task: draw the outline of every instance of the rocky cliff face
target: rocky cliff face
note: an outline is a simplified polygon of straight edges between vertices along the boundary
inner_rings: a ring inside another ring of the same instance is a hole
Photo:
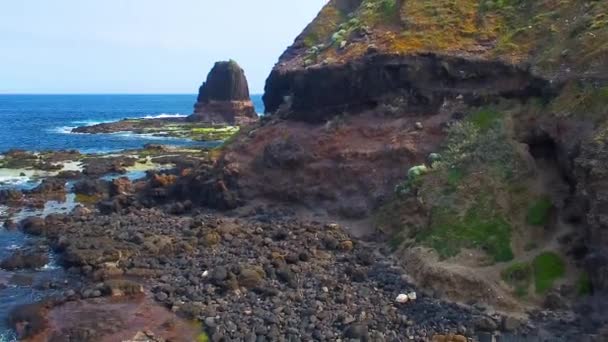
[[[608,293],[608,243],[604,210],[607,179],[603,168],[608,161],[604,152],[608,109],[608,20],[608,3],[600,1],[528,1],[426,0],[331,0],[283,55],[267,80],[264,100],[269,118],[225,148],[222,163],[232,169],[233,188],[243,198],[272,197],[351,218],[374,217],[378,228],[389,236],[390,242],[396,249],[424,248],[438,256],[431,269],[419,265],[432,259],[418,255],[409,259],[417,270],[438,269],[430,274],[418,271],[420,284],[442,284],[438,291],[460,299],[473,298],[511,307],[524,295],[530,303],[559,307],[577,300],[582,293]],[[482,292],[479,286],[460,286],[464,284],[485,284]]]
[[[226,62],[217,62],[208,75],[206,80],[200,88],[193,116],[189,116],[189,120],[207,122],[211,124],[222,124],[239,125],[251,123],[257,119],[257,115],[249,95],[248,83],[243,70],[235,61],[228,61]]]

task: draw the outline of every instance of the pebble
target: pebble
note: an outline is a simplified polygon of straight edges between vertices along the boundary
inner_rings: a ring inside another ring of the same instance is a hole
[[[399,294],[396,298],[396,302],[402,304],[407,303],[409,299],[409,296],[406,294]]]

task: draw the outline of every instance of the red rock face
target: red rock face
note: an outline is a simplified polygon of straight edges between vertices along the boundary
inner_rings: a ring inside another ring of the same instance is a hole
[[[294,121],[281,121],[260,127],[252,134],[227,148],[224,160],[226,167],[237,169],[239,190],[246,199],[262,197],[303,204],[312,208],[321,208],[348,218],[359,218],[368,216],[374,208],[394,192],[394,186],[405,178],[408,168],[423,162],[428,154],[437,150],[443,135],[439,125],[446,118],[441,115],[404,115],[400,118],[386,117],[371,111],[344,118],[341,122],[335,122],[335,128],[331,124],[312,124]],[[422,122],[424,129],[416,130],[416,122]]]
[[[250,99],[248,83],[243,70],[236,62],[232,61],[226,62],[217,62],[209,74],[205,83],[200,87],[197,102],[194,107],[194,114],[189,117],[189,121],[205,122],[211,124],[220,124],[241,125],[250,123],[256,120],[257,116],[253,104]]]

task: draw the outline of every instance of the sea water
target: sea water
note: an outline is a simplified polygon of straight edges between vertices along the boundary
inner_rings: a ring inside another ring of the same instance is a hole
[[[100,134],[75,134],[70,132],[74,127],[114,121],[126,118],[141,118],[184,117],[191,113],[197,95],[0,95],[0,153],[13,148],[33,151],[56,150],[78,150],[84,153],[112,152],[143,147],[146,143],[156,143],[179,146],[205,146],[204,143],[183,139],[138,135],[130,133]],[[50,293],[19,282],[10,281],[15,276],[22,278],[32,277],[35,282],[64,277],[61,269],[51,260],[50,264],[39,270],[11,272],[0,270],[0,289],[0,342],[14,341],[15,337],[8,327],[6,320],[11,309],[18,305],[37,301]],[[34,187],[38,184],[36,171],[0,169],[0,188],[15,188],[26,189]],[[33,239],[17,231],[8,231],[0,224],[0,260]],[[74,205],[73,195],[69,195],[65,203],[49,202],[42,210],[26,212],[19,216],[36,215],[42,216],[55,212],[70,211]],[[259,114],[264,111],[261,96],[253,95],[252,99]],[[140,170],[133,170],[126,175],[132,178],[139,178],[145,174]],[[5,208],[0,207],[0,222],[3,222]]]

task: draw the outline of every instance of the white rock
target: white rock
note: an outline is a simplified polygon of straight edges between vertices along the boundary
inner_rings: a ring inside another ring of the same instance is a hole
[[[409,299],[408,295],[404,294],[399,294],[396,299],[396,302],[402,304],[407,303]]]
[[[417,297],[416,292],[410,292],[409,294],[408,292],[408,296],[407,294],[408,299],[412,301],[417,299]]]
[[[322,287],[322,291],[326,293],[330,292],[329,291],[328,287]]]
[[[207,277],[209,275],[209,271],[205,270],[202,274],[202,277]]]

